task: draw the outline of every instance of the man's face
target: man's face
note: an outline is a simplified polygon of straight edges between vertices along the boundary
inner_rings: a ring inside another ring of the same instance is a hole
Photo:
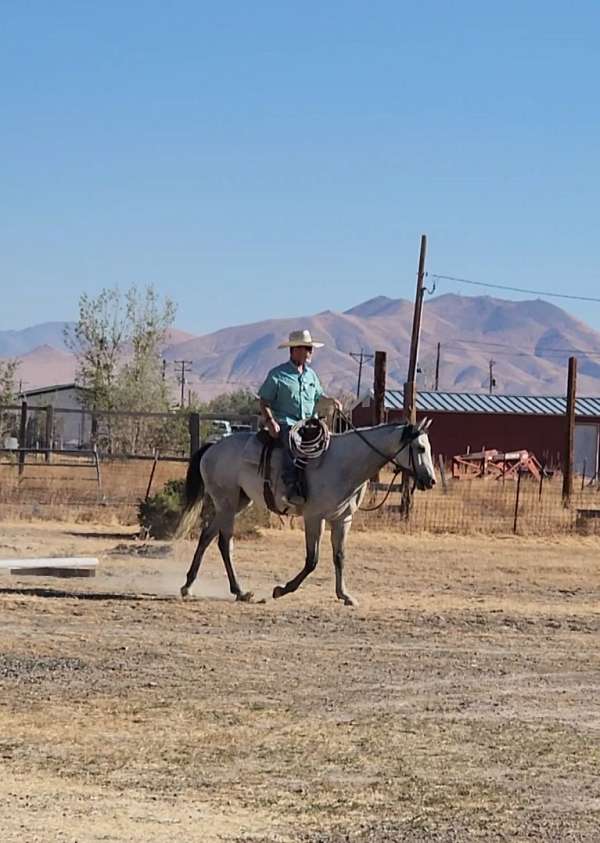
[[[291,349],[291,360],[297,365],[303,365],[310,363],[313,351],[313,346],[296,346]]]

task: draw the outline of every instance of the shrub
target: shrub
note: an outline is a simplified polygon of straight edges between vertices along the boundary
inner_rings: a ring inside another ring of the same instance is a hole
[[[174,534],[183,509],[185,480],[168,480],[162,489],[154,495],[146,500],[140,501],[138,507],[138,520],[141,527],[147,534],[157,539],[164,539],[171,538]]]
[[[141,528],[148,535],[156,539],[168,539],[173,537],[183,510],[185,480],[168,480],[162,489],[154,495],[138,504],[138,520]],[[271,519],[270,514],[266,508],[252,506],[244,511],[235,521],[235,536],[247,538],[258,535],[259,527],[271,527]],[[199,517],[198,524],[191,534],[191,538],[197,538],[201,521]]]

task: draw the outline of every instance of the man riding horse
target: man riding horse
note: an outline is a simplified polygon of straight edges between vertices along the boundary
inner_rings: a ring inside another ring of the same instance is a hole
[[[271,437],[280,441],[283,447],[283,479],[286,490],[286,498],[289,504],[297,506],[305,503],[304,491],[298,481],[298,475],[288,447],[289,429],[298,422],[315,416],[317,402],[324,397],[323,389],[316,373],[310,365],[314,348],[323,347],[323,343],[314,341],[309,331],[305,329],[291,332],[287,341],[281,343],[278,348],[289,348],[290,352],[289,360],[270,370],[258,393],[260,400],[260,408],[265,421],[265,426]],[[341,403],[336,399],[332,399],[337,410],[341,410]]]

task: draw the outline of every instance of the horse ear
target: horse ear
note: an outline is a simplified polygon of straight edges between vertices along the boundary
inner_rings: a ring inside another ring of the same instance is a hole
[[[431,426],[433,420],[429,418],[425,420],[425,423],[422,428],[423,432],[428,432]]]
[[[429,422],[429,420],[425,417],[419,422],[417,426],[417,430],[420,432],[427,430]]]

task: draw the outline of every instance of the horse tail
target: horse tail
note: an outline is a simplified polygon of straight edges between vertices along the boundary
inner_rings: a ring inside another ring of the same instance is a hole
[[[205,453],[213,443],[206,443],[191,456],[187,470],[184,488],[184,507],[175,534],[176,539],[187,538],[195,522],[198,507],[201,502],[205,492],[203,479],[200,470],[200,463]]]

